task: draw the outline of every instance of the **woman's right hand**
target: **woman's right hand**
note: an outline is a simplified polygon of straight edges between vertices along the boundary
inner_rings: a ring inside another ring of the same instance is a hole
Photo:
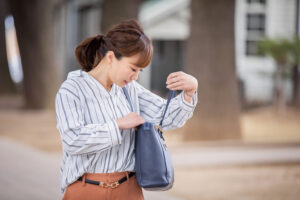
[[[146,120],[137,114],[133,112],[130,112],[130,113],[123,117],[116,120],[116,121],[118,125],[119,129],[127,129],[134,128],[144,123],[145,121]]]

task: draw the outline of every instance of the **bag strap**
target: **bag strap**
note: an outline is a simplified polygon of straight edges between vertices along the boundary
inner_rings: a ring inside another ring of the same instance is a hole
[[[133,106],[128,93],[127,89],[124,87],[122,89],[126,97],[126,98],[130,105],[132,113],[133,112],[134,112]]]
[[[177,92],[176,90],[169,90],[168,94],[168,98],[165,110],[164,111],[163,117],[159,125],[160,126],[162,126],[163,121],[171,99],[175,97]],[[128,93],[127,89],[124,86],[122,89],[126,97],[126,98],[130,105],[132,113],[133,112],[134,112],[133,106]]]
[[[168,94],[168,98],[165,110],[164,111],[163,117],[159,125],[162,126],[163,121],[167,110],[170,102],[172,98],[176,97],[177,91],[175,90],[169,90]]]

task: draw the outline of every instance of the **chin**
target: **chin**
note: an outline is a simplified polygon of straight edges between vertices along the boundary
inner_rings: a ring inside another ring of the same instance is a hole
[[[131,82],[123,81],[122,84],[124,86],[130,83]]]

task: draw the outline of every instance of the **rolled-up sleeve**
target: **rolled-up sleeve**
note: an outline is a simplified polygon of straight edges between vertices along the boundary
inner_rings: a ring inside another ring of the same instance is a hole
[[[197,94],[196,92],[192,98],[192,103],[188,103],[184,98],[184,92],[182,92],[171,100],[164,119],[162,126],[163,130],[169,130],[181,127],[185,124],[186,121],[192,117],[195,108],[198,101]],[[164,110],[165,110],[167,101],[164,99],[146,89],[139,84],[135,82],[135,87],[137,91],[138,98],[141,116],[148,121],[153,123],[157,125],[159,124],[163,116]]]
[[[84,125],[82,109],[79,98],[75,95],[70,93],[64,92],[65,93],[59,92],[56,96],[55,106],[56,112],[57,123],[57,127],[60,133],[63,147],[65,151],[72,155],[79,154],[86,154],[99,152],[104,151],[116,145],[121,144],[122,139],[116,120],[112,120],[102,124],[90,124]]]

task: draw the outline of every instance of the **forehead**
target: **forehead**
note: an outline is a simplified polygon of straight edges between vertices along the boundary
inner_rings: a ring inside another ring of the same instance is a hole
[[[141,60],[141,56],[143,55],[139,54],[135,54],[135,55],[129,57],[123,56],[121,59],[121,61],[125,63],[130,65],[131,66],[138,68],[145,68],[140,66]]]
[[[122,57],[123,60],[127,63],[137,68],[141,68],[143,69],[149,65],[152,57],[151,56],[153,55],[145,55],[142,51],[141,53],[135,54],[136,55],[125,57],[127,56]]]

